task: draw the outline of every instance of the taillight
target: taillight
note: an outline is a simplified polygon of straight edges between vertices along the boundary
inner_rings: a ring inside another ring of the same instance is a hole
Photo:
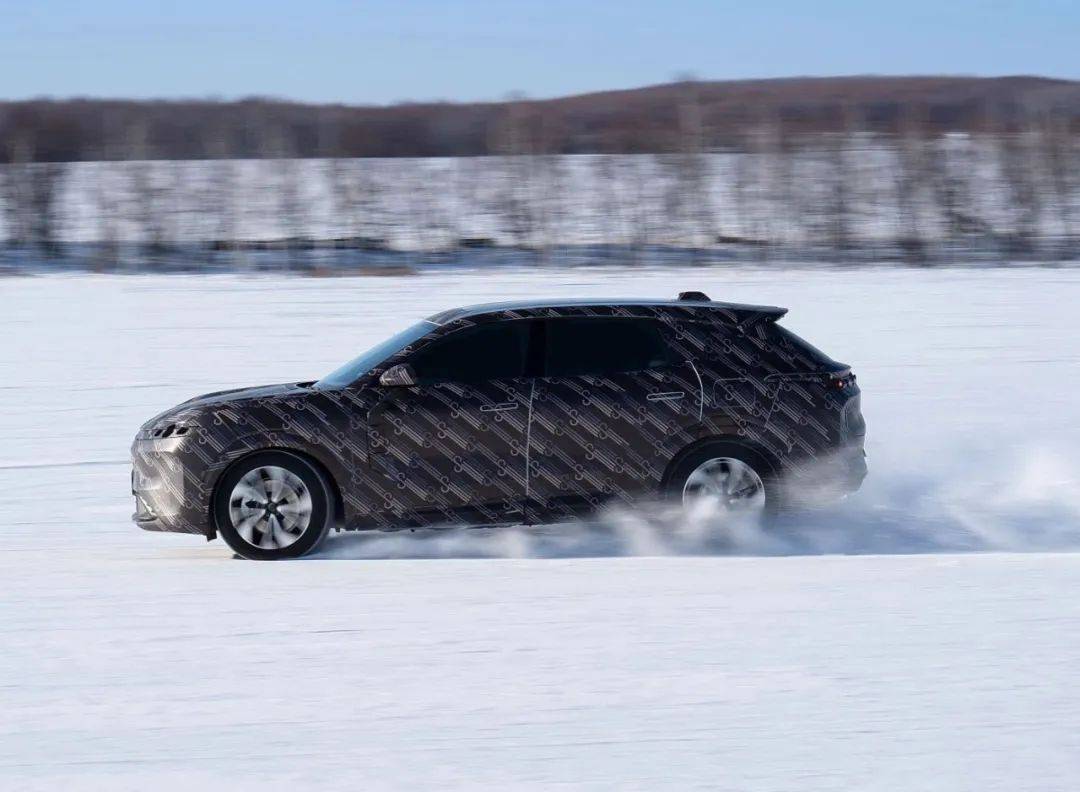
[[[841,391],[855,386],[856,382],[856,376],[849,368],[842,371],[830,374],[830,387]]]

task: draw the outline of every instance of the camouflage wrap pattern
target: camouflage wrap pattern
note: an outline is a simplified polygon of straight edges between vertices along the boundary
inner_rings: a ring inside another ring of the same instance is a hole
[[[707,437],[735,439],[760,451],[784,474],[808,476],[815,461],[845,448],[861,450],[862,438],[844,430],[858,417],[858,388],[851,382],[838,389],[819,359],[768,329],[778,314],[719,303],[668,303],[477,308],[447,312],[431,318],[431,332],[388,358],[346,388],[328,389],[283,385],[227,391],[196,398],[152,419],[141,428],[132,447],[136,520],[143,528],[215,535],[210,504],[217,479],[232,462],[252,452],[276,447],[304,454],[323,468],[340,498],[340,527],[392,529],[429,524],[555,520],[613,500],[629,502],[655,494],[678,453]],[[446,382],[407,387],[380,386],[380,375],[427,345],[464,328],[487,322],[550,319],[567,316],[630,317],[655,320],[674,357],[672,364],[644,371],[598,376],[513,378],[472,384]]]

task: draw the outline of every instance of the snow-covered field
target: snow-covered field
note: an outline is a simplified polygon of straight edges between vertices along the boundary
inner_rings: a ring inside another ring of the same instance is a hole
[[[1074,790],[1080,781],[1080,409],[1080,272],[1069,270],[813,270],[608,268],[356,278],[62,276],[0,279],[0,480],[5,528],[0,560],[0,789],[529,788],[799,790]],[[319,557],[279,565],[233,561],[222,543],[141,532],[130,523],[127,445],[144,418],[192,394],[231,386],[313,378],[417,317],[460,303],[536,295],[666,296],[692,287],[724,299],[787,305],[786,324],[856,370],[863,388],[872,478],[848,503],[793,519],[774,533],[730,540],[665,535],[622,514],[592,524],[528,530],[334,536]]]

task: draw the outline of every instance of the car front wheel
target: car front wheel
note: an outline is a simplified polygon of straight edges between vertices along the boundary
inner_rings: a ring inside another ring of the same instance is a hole
[[[228,470],[217,489],[214,506],[218,530],[229,546],[241,557],[254,560],[274,560],[300,557],[317,548],[328,531],[332,512],[330,489],[323,475],[310,462],[289,452],[268,451],[254,454],[239,461]]]

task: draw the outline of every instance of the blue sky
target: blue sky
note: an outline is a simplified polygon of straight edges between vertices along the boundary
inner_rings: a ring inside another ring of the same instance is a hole
[[[848,74],[1028,74],[1080,78],[1080,0],[975,1],[971,0],[767,0],[732,2],[697,0],[460,0],[451,3],[432,0],[261,0],[186,0],[182,3],[141,0],[0,0],[0,99],[36,96],[233,97],[259,94],[317,101],[384,103],[409,99],[499,99],[514,91],[540,97],[662,82],[688,72],[705,79]]]

